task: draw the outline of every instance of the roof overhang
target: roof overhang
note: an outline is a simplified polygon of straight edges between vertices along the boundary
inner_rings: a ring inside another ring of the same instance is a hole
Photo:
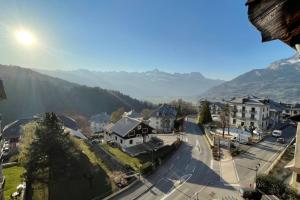
[[[249,19],[254,26],[261,32],[262,38],[262,42],[265,42],[278,39],[285,43],[291,47],[298,50],[300,53],[300,1],[298,0],[248,0],[246,4],[248,7],[248,15]]]
[[[289,118],[292,120],[293,121],[300,122],[300,115],[296,115]]]

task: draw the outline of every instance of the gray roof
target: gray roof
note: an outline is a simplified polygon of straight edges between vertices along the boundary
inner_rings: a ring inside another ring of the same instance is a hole
[[[172,106],[167,104],[162,104],[159,108],[154,111],[151,116],[154,117],[173,117],[175,118],[177,114],[177,113],[176,109]]]
[[[139,120],[127,117],[124,117],[117,121],[112,128],[112,132],[113,132],[122,137],[124,137],[132,130],[142,122]]]
[[[2,136],[4,139],[19,138],[22,133],[22,127],[28,123],[35,120],[34,118],[29,118],[31,119],[23,119],[17,120],[5,126],[2,132]]]
[[[269,99],[261,98],[254,96],[245,96],[241,97],[235,97],[230,100],[229,103],[243,104],[247,104],[262,105],[266,105],[268,103]]]
[[[272,100],[271,101],[270,99],[268,104],[270,105],[270,110],[274,110],[280,112],[285,109],[285,105],[284,107],[281,103],[276,102]]]
[[[0,100],[6,99],[6,94],[4,88],[4,86],[2,80],[0,80]]]

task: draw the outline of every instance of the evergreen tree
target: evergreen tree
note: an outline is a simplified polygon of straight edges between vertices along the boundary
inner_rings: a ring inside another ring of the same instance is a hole
[[[200,115],[198,121],[199,124],[206,124],[212,122],[212,119],[210,110],[209,103],[208,101],[206,101],[202,102],[202,103]]]

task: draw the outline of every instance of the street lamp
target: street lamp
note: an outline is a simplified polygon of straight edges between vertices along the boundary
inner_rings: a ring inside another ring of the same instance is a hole
[[[255,168],[256,173],[255,180],[255,185],[257,181],[257,173],[260,166],[260,163],[258,163]],[[256,188],[256,185],[255,186]]]

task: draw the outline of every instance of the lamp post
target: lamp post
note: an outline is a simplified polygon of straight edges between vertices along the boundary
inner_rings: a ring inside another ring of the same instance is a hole
[[[260,163],[258,163],[255,168],[256,173],[255,178],[255,186],[256,188],[257,177],[257,173],[259,169],[260,165]]]

